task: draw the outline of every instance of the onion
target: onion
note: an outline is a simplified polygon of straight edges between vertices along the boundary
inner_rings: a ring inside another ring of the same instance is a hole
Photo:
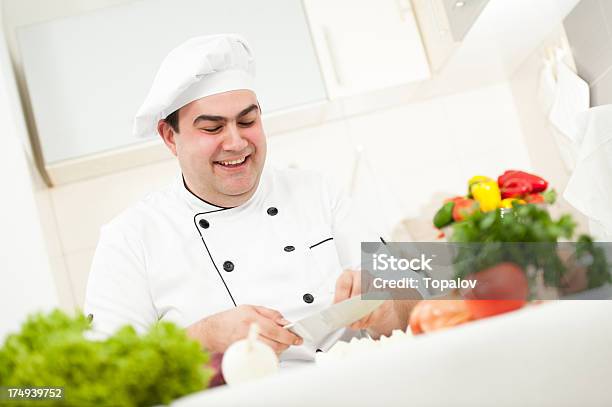
[[[222,362],[222,371],[226,382],[230,385],[238,384],[263,377],[277,372],[279,368],[279,363],[277,355],[272,348],[257,339],[259,329],[256,324],[251,324],[247,338],[236,342],[229,346],[224,354]]]

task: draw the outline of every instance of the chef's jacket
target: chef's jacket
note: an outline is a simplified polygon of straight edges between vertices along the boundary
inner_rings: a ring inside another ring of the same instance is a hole
[[[131,323],[140,333],[159,320],[171,321],[185,328],[205,317],[242,304],[260,305],[277,310],[289,321],[294,321],[324,309],[332,303],[336,279],[344,269],[360,267],[360,241],[375,241],[378,236],[370,235],[347,201],[319,174],[294,169],[282,170],[264,169],[255,194],[245,203],[237,207],[225,208],[206,202],[188,190],[181,175],[168,188],[151,194],[103,227],[88,281],[84,312],[93,315],[94,330],[108,335],[123,325]],[[282,354],[281,360],[312,360],[316,349],[330,347],[339,337],[354,334],[346,329],[332,334],[322,343],[293,346]]]

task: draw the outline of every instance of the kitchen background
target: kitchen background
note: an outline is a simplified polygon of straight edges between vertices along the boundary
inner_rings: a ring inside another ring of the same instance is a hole
[[[561,196],[577,162],[576,141],[549,120],[550,106],[567,95],[559,94],[560,65],[568,66],[588,83],[573,78],[574,89],[590,89],[591,107],[612,103],[612,3],[605,0],[259,0],[255,1],[163,0],[0,0],[0,71],[0,118],[3,146],[0,150],[1,212],[0,336],[16,327],[27,312],[59,306],[67,310],[82,306],[89,268],[101,226],[150,191],[166,185],[179,175],[177,163],[158,140],[131,140],[131,120],[164,54],[190,35],[227,31],[241,31],[251,42],[257,58],[264,122],[269,141],[269,165],[322,170],[352,195],[389,239],[433,240],[437,234],[429,223],[444,196],[463,194],[466,180],[476,174],[495,176],[510,168],[532,171],[547,179],[561,195],[554,211],[572,213],[583,229],[607,237]],[[170,17],[171,26],[154,24]],[[180,20],[195,16],[191,25]]]

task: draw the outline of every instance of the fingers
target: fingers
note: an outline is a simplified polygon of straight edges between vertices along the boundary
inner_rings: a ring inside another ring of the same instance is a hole
[[[384,320],[388,313],[393,311],[393,300],[387,300],[377,309],[373,312],[365,316],[359,320],[353,323],[349,327],[352,329],[356,330],[369,328],[373,325],[378,324],[383,320]]]
[[[281,313],[273,309],[261,306],[252,306],[256,313],[256,322],[259,326],[261,336],[265,337],[271,341],[279,345],[282,345],[282,349],[277,346],[273,347],[274,349],[282,351],[291,345],[301,345],[303,342],[302,338],[296,335],[281,326],[291,323],[283,317]]]
[[[355,330],[364,329],[368,328],[376,318],[374,317],[375,312],[373,312],[360,319],[349,326],[350,328]]]
[[[348,327],[355,330],[364,329],[368,328],[371,324],[372,318],[372,314],[369,314],[357,321],[354,322]]]
[[[282,326],[290,323],[282,315],[281,313],[275,310],[261,306],[241,305],[240,308],[244,316],[243,322],[246,324],[248,331],[248,325],[253,323],[257,324],[259,331],[258,339],[273,349],[278,356],[282,352],[292,345],[302,345],[303,339],[284,328]]]
[[[283,326],[289,324],[291,321],[286,320],[281,313],[275,310],[261,306],[254,306],[255,311],[263,316],[272,320],[278,324]]]
[[[336,282],[335,292],[334,299],[334,303],[336,303],[350,298],[353,290],[354,279],[352,271],[344,271],[338,278]]]
[[[303,342],[302,338],[301,338],[269,319],[264,317],[259,317],[256,322],[259,326],[261,335],[266,337],[281,344],[288,346],[293,345],[301,345]]]

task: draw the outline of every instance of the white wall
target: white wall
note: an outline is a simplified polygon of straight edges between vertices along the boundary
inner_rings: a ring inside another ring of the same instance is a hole
[[[376,209],[390,214],[387,221],[396,224],[405,218],[419,218],[418,229],[414,234],[421,239],[434,238],[436,234],[430,223],[433,210],[439,206],[443,196],[464,194],[468,177],[477,174],[495,176],[509,168],[531,169],[509,85],[500,84],[464,93],[401,106],[396,108],[275,135],[269,138],[269,163],[275,166],[294,166],[322,171],[348,189],[354,163],[356,145],[363,145],[367,161],[361,170],[357,190],[360,199],[373,199]],[[82,305],[88,271],[98,238],[99,227],[149,191],[160,187],[171,181],[178,173],[178,166],[170,155],[167,161],[53,188],[50,193],[64,258],[74,292],[74,300],[77,305]]]
[[[0,342],[8,332],[14,331],[28,313],[38,310],[47,310],[59,304],[56,286],[52,273],[35,200],[34,185],[26,152],[21,141],[23,137],[19,132],[19,119],[14,112],[20,107],[16,97],[15,84],[3,31],[0,29],[0,125],[2,129],[0,136],[2,148],[0,148],[0,181],[3,191],[0,203]]]

